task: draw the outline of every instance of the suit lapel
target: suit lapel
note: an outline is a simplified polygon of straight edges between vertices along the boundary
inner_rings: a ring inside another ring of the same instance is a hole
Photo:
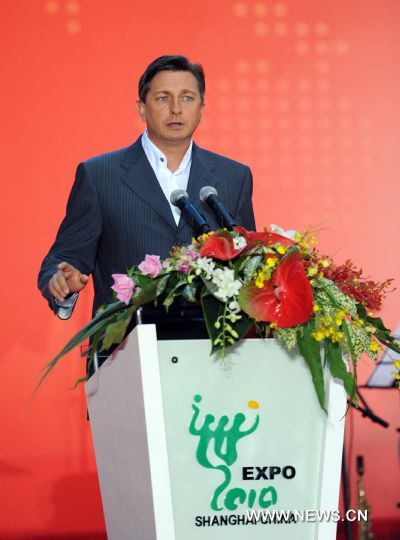
[[[123,179],[126,184],[134,191],[150,206],[172,227],[176,230],[176,224],[169,204],[162,190],[151,166],[144,152],[141,141],[141,136],[132,146],[127,148],[125,155],[121,163],[121,165],[125,172]]]
[[[144,152],[140,136],[135,143],[126,149],[126,152],[121,164],[124,171],[123,181],[145,201],[150,206],[172,227],[176,230],[176,224],[169,204],[162,190],[151,166]],[[199,190],[206,185],[217,186],[217,179],[212,177],[211,173],[215,167],[214,162],[204,150],[193,144],[191,169],[189,177],[187,190],[190,200],[195,206],[201,210],[201,204],[199,200]],[[178,226],[178,230],[182,229],[186,223],[185,218],[181,216]]]
[[[203,150],[193,143],[192,160],[187,190],[190,201],[201,211],[201,204],[199,198],[199,193],[201,188],[207,185],[211,185],[215,186],[217,182],[211,175],[212,171],[216,166]],[[185,218],[182,215],[178,224],[178,230],[182,229],[186,222]]]

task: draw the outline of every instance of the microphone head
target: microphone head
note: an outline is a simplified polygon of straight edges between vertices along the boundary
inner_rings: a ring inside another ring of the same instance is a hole
[[[206,202],[206,201],[210,195],[213,195],[218,196],[218,193],[216,189],[212,186],[203,186],[205,187],[201,188],[200,193],[199,192],[200,199],[203,203]]]
[[[177,201],[183,198],[184,198],[188,199],[188,195],[186,191],[182,189],[177,189],[173,191],[170,196],[170,202],[175,206],[177,206]]]

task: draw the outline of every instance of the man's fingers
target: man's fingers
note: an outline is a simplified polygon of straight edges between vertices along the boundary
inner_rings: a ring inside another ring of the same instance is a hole
[[[72,265],[64,261],[60,263],[57,266],[58,269],[63,271],[65,275],[67,273],[72,273],[76,272],[79,273],[79,270]]]
[[[49,289],[51,293],[56,299],[60,301],[64,300],[69,293],[69,288],[66,280],[62,271],[58,271],[49,281]]]
[[[66,262],[62,262],[57,265],[58,270],[52,277],[49,282],[49,289],[51,294],[60,302],[64,300],[68,294],[78,292],[84,288],[89,279],[87,275],[79,273],[81,272],[73,266]]]
[[[58,269],[63,270],[68,269],[66,268],[72,266],[70,265],[66,262],[62,262],[57,265],[57,267]]]
[[[76,286],[80,286],[80,278],[81,274],[79,270],[72,265],[66,262],[62,262],[57,265],[60,272],[62,272],[65,278],[70,289]]]
[[[59,292],[58,291],[54,286],[50,285],[49,286],[49,290],[51,294],[57,301],[62,302],[64,299],[63,295]]]

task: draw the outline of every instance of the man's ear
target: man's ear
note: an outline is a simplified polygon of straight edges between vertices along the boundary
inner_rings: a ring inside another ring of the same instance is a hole
[[[200,118],[199,123],[202,121],[204,109],[205,108],[205,104],[204,100],[201,104]]]
[[[144,101],[138,100],[136,102],[136,107],[140,117],[143,122],[146,122],[145,105]]]

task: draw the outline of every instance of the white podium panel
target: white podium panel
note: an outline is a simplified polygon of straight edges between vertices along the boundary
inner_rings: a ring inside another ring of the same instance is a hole
[[[327,378],[328,418],[319,406],[308,369],[300,355],[290,355],[274,340],[245,340],[227,354],[224,360],[211,358],[209,340],[156,341],[154,325],[144,325],[136,328],[125,342],[87,383],[86,388],[108,536],[109,540],[244,540],[293,540],[335,540],[336,522],[329,521],[302,522],[294,511],[336,510],[338,503],[341,457],[346,399],[341,385]]]

